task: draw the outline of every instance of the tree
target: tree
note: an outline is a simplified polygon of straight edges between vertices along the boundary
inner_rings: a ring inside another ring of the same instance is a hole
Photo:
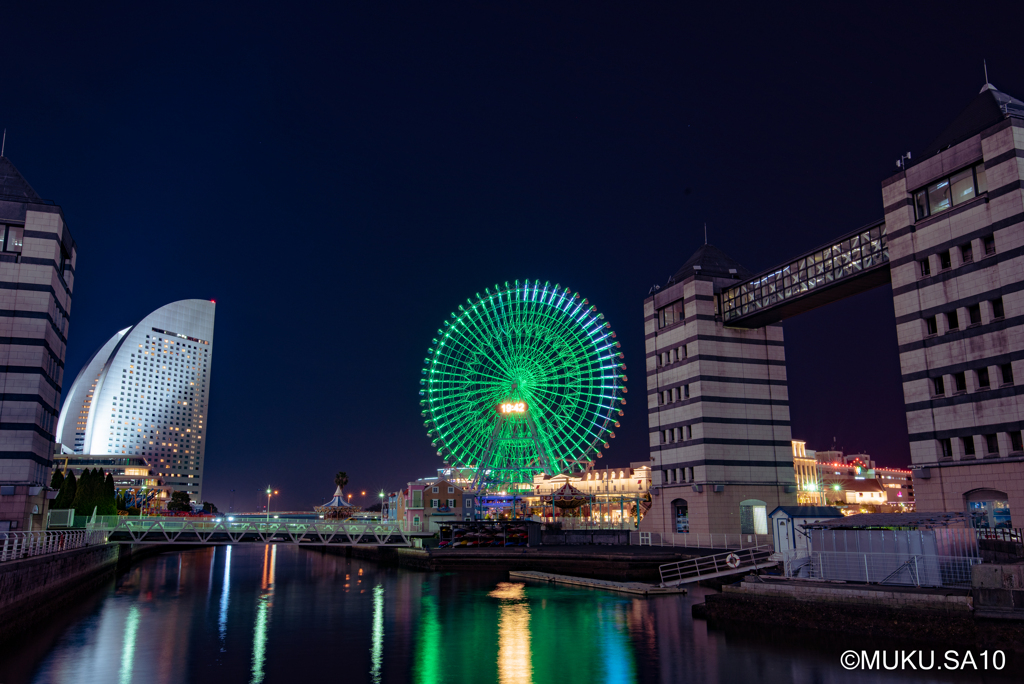
[[[71,507],[75,509],[77,517],[88,517],[92,515],[93,510],[99,506],[102,487],[102,478],[96,469],[91,470],[85,469],[78,483],[77,491]]]
[[[345,487],[348,483],[349,479],[345,471],[339,471],[336,475],[334,480],[337,486],[343,491]]]
[[[190,512],[191,510],[191,502],[189,492],[181,491],[173,491],[167,509],[171,511]]]
[[[58,470],[53,473],[51,479],[50,488],[59,492],[64,482],[64,476],[62,472]]]
[[[99,508],[99,514],[104,515],[117,515],[116,494],[116,488],[111,474],[108,473],[103,482],[102,499],[102,503]]]
[[[216,514],[218,511],[217,507],[212,503],[203,501],[203,513]]]
[[[69,472],[62,485],[57,497],[54,501],[53,505],[53,509],[66,509],[71,508],[77,493],[77,479],[74,472]]]

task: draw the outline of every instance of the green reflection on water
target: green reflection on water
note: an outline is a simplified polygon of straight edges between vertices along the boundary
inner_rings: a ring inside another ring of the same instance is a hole
[[[384,585],[377,585],[373,591],[373,612],[371,658],[371,676],[374,684],[380,684],[383,647],[384,625]]]
[[[140,611],[137,605],[132,605],[128,613],[126,621],[124,643],[123,647],[119,677],[120,684],[131,684],[133,672],[135,647],[140,617]]]
[[[415,634],[416,642],[412,681],[423,684],[451,681],[514,684],[554,682],[561,684],[583,684],[633,682],[637,680],[636,664],[629,634],[629,610],[633,600],[611,594],[521,583],[497,582],[492,590],[471,595],[448,594],[439,581],[423,582]]]

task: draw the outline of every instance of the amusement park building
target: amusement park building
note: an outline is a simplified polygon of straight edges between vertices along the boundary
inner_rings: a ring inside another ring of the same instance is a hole
[[[72,384],[57,427],[57,434],[63,448],[76,454],[130,456],[143,457],[163,484],[190,494],[193,501],[202,501],[202,480],[208,420],[209,383],[212,363],[215,305],[213,301],[193,299],[175,302],[159,308],[134,325],[119,331],[94,354]]]
[[[1024,502],[1024,103],[987,85],[923,153],[899,160],[899,171],[881,183],[881,218],[755,275],[711,245],[702,246],[663,287],[654,287],[644,303],[650,441],[654,504],[641,527],[652,531],[745,532],[751,528],[751,512],[797,503],[781,320],[891,282],[917,508],[922,511],[967,511],[978,524],[1020,525]]]
[[[8,159],[0,156],[0,344],[0,355],[4,359],[0,374],[4,390],[0,410],[0,531],[39,529],[45,519],[54,437],[60,403],[64,364],[78,250],[65,222],[61,207],[40,197]]]

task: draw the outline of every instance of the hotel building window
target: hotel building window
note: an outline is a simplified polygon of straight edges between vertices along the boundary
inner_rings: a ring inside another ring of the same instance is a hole
[[[969,326],[980,325],[982,322],[980,304],[975,304],[967,307],[967,309],[969,320]]]
[[[967,391],[966,382],[966,377],[964,372],[959,372],[954,374],[953,375],[955,386],[955,393],[963,393]]]
[[[990,385],[989,373],[988,368],[984,368],[976,370],[977,380],[977,384],[979,389],[988,389]]]
[[[973,262],[973,251],[972,246],[969,242],[965,244],[960,246],[961,260],[965,264]]]
[[[1024,450],[1024,442],[1022,442],[1022,436],[1021,431],[1014,431],[1009,433],[1010,440],[1011,444],[1011,452],[1019,452]]]
[[[985,256],[990,256],[996,254],[996,248],[995,244],[994,235],[989,235],[982,238],[983,247]]]
[[[930,268],[930,262],[928,258],[924,258],[919,261],[920,277],[927,277],[931,275]]]
[[[939,253],[940,271],[943,271],[951,268],[951,256],[949,250],[944,251]]]
[[[946,314],[947,322],[947,331],[955,331],[959,329],[958,314],[956,310],[954,310]]]
[[[937,335],[938,331],[937,324],[937,320],[935,316],[930,316],[925,319],[927,335]]]
[[[946,438],[947,439],[941,439],[939,440],[941,455],[942,458],[947,459],[952,459],[952,447],[950,439]]]
[[[999,454],[998,442],[998,438],[996,434],[989,434],[985,435],[987,450],[987,454]]]
[[[973,436],[970,436],[961,438],[963,448],[965,456],[971,456],[975,455],[975,449],[974,440]]]
[[[1002,383],[1004,385],[1012,385],[1014,381],[1013,373],[1011,364],[1007,363],[1000,366]]]
[[[933,379],[933,392],[935,396],[944,396],[945,392],[944,387],[944,380],[942,376],[940,376]]]

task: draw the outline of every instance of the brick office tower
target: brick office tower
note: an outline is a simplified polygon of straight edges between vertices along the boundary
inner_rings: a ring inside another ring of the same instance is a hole
[[[0,360],[0,378],[3,387],[0,399],[0,530],[17,531],[39,529],[45,524],[46,500],[45,487],[49,485],[59,407],[77,250],[59,206],[40,198],[9,160],[0,156]]]
[[[892,283],[917,506],[920,511],[968,511],[978,526],[1009,526],[1011,510],[1017,527],[1024,516],[1024,447],[1020,433],[1024,424],[1024,146],[1024,104],[987,84],[963,113],[936,140],[917,163],[883,183],[883,199],[890,252]]]
[[[776,506],[797,504],[782,329],[778,324],[750,330],[725,329],[716,307],[716,296],[722,289],[751,274],[713,245],[704,245],[669,279],[668,284],[644,301],[647,391],[652,475],[652,506],[641,524],[641,530],[662,533],[768,533],[767,516]]]

